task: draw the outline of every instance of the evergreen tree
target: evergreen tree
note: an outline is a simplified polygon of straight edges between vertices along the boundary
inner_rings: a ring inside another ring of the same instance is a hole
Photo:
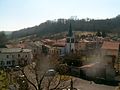
[[[5,43],[7,42],[7,38],[4,32],[2,32],[4,31],[0,32],[0,47],[5,47]]]
[[[101,34],[103,38],[107,36],[106,32],[102,32]]]

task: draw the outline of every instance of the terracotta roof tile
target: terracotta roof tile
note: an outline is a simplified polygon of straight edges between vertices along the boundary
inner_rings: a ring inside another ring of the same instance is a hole
[[[120,43],[118,42],[107,42],[105,41],[102,46],[101,49],[110,49],[115,50],[119,50],[119,45]]]

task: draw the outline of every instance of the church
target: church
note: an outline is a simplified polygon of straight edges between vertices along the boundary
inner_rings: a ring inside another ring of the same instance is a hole
[[[69,28],[69,29],[66,39],[66,44],[65,48],[66,50],[66,54],[68,54],[75,51],[75,39],[72,29],[71,22]]]
[[[72,27],[71,22],[69,26],[68,33],[66,34],[66,38],[61,39],[57,40],[46,39],[42,40],[42,41],[44,48],[47,48],[42,51],[47,50],[47,54],[53,54],[53,55],[57,54],[61,56],[63,56],[67,54],[74,53],[75,51],[75,38],[74,34],[72,30]]]

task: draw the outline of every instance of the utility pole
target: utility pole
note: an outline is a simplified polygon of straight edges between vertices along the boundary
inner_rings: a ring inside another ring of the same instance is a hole
[[[73,81],[71,76],[70,88],[70,90],[73,90]]]

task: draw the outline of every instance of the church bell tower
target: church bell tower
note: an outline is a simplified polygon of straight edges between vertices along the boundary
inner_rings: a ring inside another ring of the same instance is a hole
[[[74,52],[75,48],[75,42],[74,35],[73,35],[71,23],[70,24],[67,37],[66,40],[66,53],[68,54],[72,52]]]

